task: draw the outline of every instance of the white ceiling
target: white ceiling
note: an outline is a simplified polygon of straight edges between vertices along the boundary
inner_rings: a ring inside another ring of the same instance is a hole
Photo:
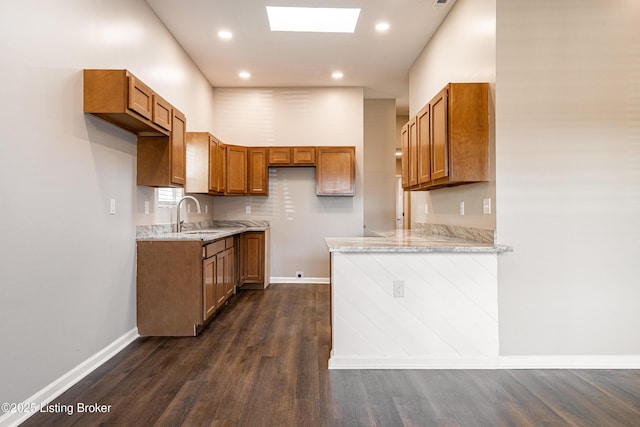
[[[408,70],[456,0],[448,0],[445,6],[434,6],[435,0],[146,0],[214,87],[284,87],[351,86],[364,87],[365,98],[396,98],[399,112],[408,113]],[[354,34],[270,32],[265,6],[342,7],[357,7],[362,9]],[[375,31],[374,26],[378,21],[388,21],[392,27],[384,34]],[[221,28],[233,32],[232,40],[222,40],[216,35]],[[339,81],[332,80],[331,73],[336,70],[343,71],[344,77]],[[241,80],[238,75],[242,69],[251,72],[250,80]]]

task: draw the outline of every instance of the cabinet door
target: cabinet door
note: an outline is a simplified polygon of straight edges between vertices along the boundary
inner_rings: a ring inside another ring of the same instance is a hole
[[[409,186],[412,187],[418,184],[418,167],[417,169],[418,161],[417,134],[416,125],[416,121],[415,117],[409,121],[408,133],[409,141]]]
[[[293,147],[293,164],[297,166],[314,166],[316,162],[316,147]]]
[[[153,94],[153,104],[152,121],[156,124],[167,130],[171,131],[172,121],[172,108],[171,104],[156,94]]]
[[[267,158],[267,148],[249,148],[249,189],[248,193],[251,195],[268,195],[268,181]]]
[[[446,87],[433,98],[429,105],[430,107],[430,127],[432,158],[431,180],[446,177],[449,175],[448,157],[448,92]]]
[[[402,127],[401,134],[401,142],[402,156],[401,160],[402,178],[402,184],[403,188],[409,188],[409,167],[411,159],[410,160],[409,139],[409,123],[407,123]]]
[[[224,302],[226,298],[225,281],[227,266],[225,262],[225,251],[216,254],[216,273],[215,290],[215,294],[216,308],[220,308]]]
[[[218,192],[224,194],[226,190],[226,181],[227,183],[226,174],[226,145],[218,140],[218,168],[217,172],[218,176]]]
[[[213,256],[204,260],[203,261],[203,319],[206,320],[215,312],[217,300],[216,301],[215,289],[217,274],[216,268],[217,262],[217,256]]]
[[[316,194],[322,196],[351,196],[355,195],[355,147],[317,147],[316,182]]]
[[[235,251],[233,247],[225,250],[225,295],[227,299],[233,294],[235,281]]]
[[[238,146],[226,145],[226,194],[235,195],[243,195],[247,194],[247,148]]]
[[[178,185],[184,185],[185,181],[186,167],[186,118],[180,111],[174,108],[172,115],[172,129],[170,138],[171,142],[171,167],[171,183]]]
[[[268,153],[268,164],[271,166],[285,166],[291,164],[291,147],[270,147]]]
[[[418,184],[423,184],[428,183],[431,179],[431,156],[430,133],[430,120],[429,105],[427,105],[419,111],[416,117],[417,145],[417,178]]]
[[[264,283],[265,257],[265,252],[264,233],[260,232],[247,232],[242,235],[240,240],[241,244],[241,256],[240,260],[242,283]]]
[[[219,163],[218,156],[219,144],[217,139],[211,135],[209,135],[209,188],[209,192],[214,194],[222,191],[219,185]]]
[[[143,83],[132,75],[129,75],[129,83],[128,106],[129,109],[137,113],[150,120],[152,119],[153,101],[153,91]]]

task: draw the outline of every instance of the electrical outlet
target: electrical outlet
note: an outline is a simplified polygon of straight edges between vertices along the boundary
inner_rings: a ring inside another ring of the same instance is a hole
[[[150,203],[149,201],[145,201],[144,204],[144,212],[145,214],[149,214],[150,212]]]
[[[491,198],[484,198],[483,201],[483,214],[491,214]]]
[[[116,200],[113,198],[111,198],[110,201],[110,207],[109,214],[111,215],[115,215],[116,213]]]
[[[304,272],[302,271],[296,271],[296,277],[299,278],[303,278],[304,276]]]
[[[393,283],[393,297],[396,298],[402,298],[404,297],[405,289],[405,284],[404,280],[394,280]]]
[[[246,214],[250,214],[252,213],[252,209],[251,205],[246,205],[245,210],[246,208]]]
[[[463,201],[461,201],[459,205],[459,215],[465,215],[465,202]]]
[[[429,214],[429,208],[427,203],[425,203],[424,208],[424,212],[426,214],[424,215]]]

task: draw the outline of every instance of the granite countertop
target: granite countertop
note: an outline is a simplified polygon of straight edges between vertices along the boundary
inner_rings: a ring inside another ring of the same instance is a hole
[[[268,221],[226,221],[215,220],[211,221],[204,221],[196,223],[183,223],[183,231],[179,233],[175,231],[175,225],[161,225],[139,226],[136,229],[136,241],[200,241],[206,243],[237,234],[252,231],[265,231],[270,228]]]
[[[375,236],[365,237],[353,237],[341,238],[329,237],[325,239],[330,252],[377,252],[400,253],[494,253],[509,252],[513,249],[507,246],[460,237],[425,233],[423,230],[394,230],[386,232],[374,232]]]

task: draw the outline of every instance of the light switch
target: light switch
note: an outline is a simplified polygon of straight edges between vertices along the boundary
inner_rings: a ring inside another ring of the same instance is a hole
[[[429,214],[429,210],[428,205],[426,202],[424,206],[424,211],[425,215],[428,214]]]
[[[252,210],[251,205],[246,205],[246,214],[251,214]]]
[[[145,201],[144,204],[144,212],[145,214],[149,214],[150,212],[150,205],[149,201]]]

